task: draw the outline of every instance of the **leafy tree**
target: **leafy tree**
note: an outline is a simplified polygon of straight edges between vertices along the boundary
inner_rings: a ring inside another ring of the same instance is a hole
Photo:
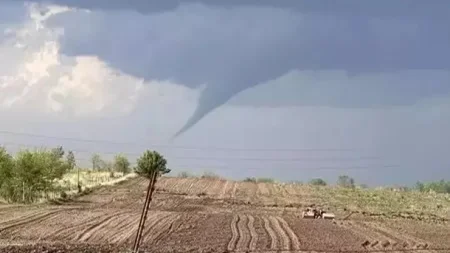
[[[118,172],[120,172],[124,174],[127,174],[131,172],[130,163],[126,156],[122,155],[123,154],[119,154],[115,156],[114,161],[114,170]]]
[[[354,179],[346,175],[342,175],[338,177],[337,184],[339,186],[347,188],[355,188],[355,183]]]
[[[421,183],[423,182],[417,182],[415,187],[417,191],[426,192],[433,191],[437,193],[450,193],[450,181],[446,181],[442,179],[443,180],[437,181]]]
[[[416,181],[415,188],[416,189],[419,191],[424,191],[425,187],[424,183],[423,183],[419,181],[417,183]]]
[[[102,161],[102,160],[99,154],[96,153],[92,155],[91,160],[92,164],[92,168],[93,170],[97,170],[97,171],[101,169]]]
[[[150,179],[152,175],[153,172],[158,172],[158,175],[169,173],[171,170],[166,167],[167,163],[166,159],[160,154],[156,151],[152,151],[148,150],[144,152],[142,156],[138,158],[137,163],[137,165],[135,169],[135,172],[139,175]]]
[[[73,170],[75,168],[76,164],[75,156],[73,152],[74,151],[69,151],[66,158],[67,159],[67,163],[69,167],[69,170]]]
[[[314,185],[321,186],[325,186],[327,185],[326,181],[320,178],[315,178],[311,180],[310,180],[309,184]]]
[[[8,180],[13,176],[14,162],[12,156],[8,154],[8,153],[5,148],[0,148],[0,187],[1,189],[2,184]]]
[[[6,197],[10,195],[14,192],[12,192],[14,185],[15,178],[14,177],[14,166],[15,166],[13,158],[11,155],[10,156],[6,150],[6,149],[0,147],[0,195],[7,198],[9,197]]]
[[[62,146],[58,146],[58,147],[52,149],[52,152],[57,159],[60,159],[64,157],[65,152]]]
[[[17,201],[18,196],[22,196],[22,201],[27,202],[33,202],[42,196],[42,194],[47,195],[49,191],[55,190],[55,186],[52,182],[56,179],[61,179],[64,174],[69,170],[68,164],[55,154],[54,150],[49,151],[45,150],[38,150],[34,152],[27,150],[18,153],[15,160],[14,178],[20,183],[15,182],[14,192],[11,197],[13,201]]]

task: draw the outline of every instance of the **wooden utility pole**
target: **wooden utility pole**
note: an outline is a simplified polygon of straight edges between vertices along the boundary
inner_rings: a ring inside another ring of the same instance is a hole
[[[80,176],[80,168],[81,167],[77,166],[77,185],[78,193],[81,193]]]
[[[143,208],[139,223],[133,248],[133,253],[137,253],[139,248],[141,239],[145,224],[150,204],[152,199],[152,195],[155,188],[154,186],[156,183],[156,181],[158,173],[157,171],[154,171],[151,176],[151,179],[148,186],[147,191],[146,197]]]

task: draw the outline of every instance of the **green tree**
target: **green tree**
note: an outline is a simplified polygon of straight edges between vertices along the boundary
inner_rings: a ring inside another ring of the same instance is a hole
[[[70,172],[71,171],[75,168],[76,164],[76,161],[75,156],[73,152],[74,151],[69,151],[66,158],[67,159],[67,163],[69,167]]]
[[[41,150],[33,151],[25,150],[19,152],[16,157],[14,175],[16,181],[14,185],[14,192],[11,197],[13,201],[18,201],[18,197],[21,196],[21,201],[30,203],[35,201],[44,196],[47,196],[48,192],[55,190],[54,179],[61,179],[64,174],[69,170],[68,164],[59,157],[54,151]]]
[[[96,154],[93,154],[91,158],[92,166],[92,170],[97,170],[97,171],[101,169],[102,163],[103,162],[99,154],[95,153]]]
[[[338,177],[337,184],[339,186],[347,188],[355,188],[355,183],[354,179],[346,175],[342,175]]]
[[[58,147],[52,149],[52,151],[51,151],[57,159],[60,159],[64,157],[65,152],[62,146],[58,146]]]
[[[437,193],[450,193],[450,181],[446,181],[442,179],[443,180],[437,181],[427,182],[423,183],[421,182],[417,182],[415,188],[420,191],[425,192],[433,191]]]
[[[414,188],[419,191],[421,191],[421,192],[425,190],[425,186],[424,183],[423,183],[419,181],[417,182],[416,183]]]
[[[130,163],[126,156],[122,155],[123,154],[119,154],[115,156],[114,161],[114,170],[118,172],[120,172],[124,174],[127,174],[131,172],[130,165]]]
[[[135,169],[135,172],[139,175],[150,179],[154,171],[158,172],[158,175],[169,173],[171,170],[166,167],[167,166],[167,162],[165,158],[160,154],[156,151],[152,151],[148,150],[144,152],[142,156],[137,159],[137,165]]]
[[[327,185],[326,181],[322,180],[324,179],[319,178],[315,178],[311,180],[310,180],[309,184],[314,185],[322,186],[326,186]]]
[[[16,182],[14,175],[14,168],[15,166],[13,158],[4,148],[0,147],[0,196],[1,196],[6,199],[9,200],[11,195],[14,193],[14,186]]]

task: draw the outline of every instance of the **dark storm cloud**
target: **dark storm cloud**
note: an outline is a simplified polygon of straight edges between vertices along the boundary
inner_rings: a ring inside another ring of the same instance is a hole
[[[437,16],[447,16],[449,5],[447,0],[420,1],[404,0],[389,1],[389,0],[370,1],[352,0],[343,0],[339,1],[333,0],[281,0],[277,1],[271,0],[171,0],[152,1],[146,0],[94,0],[33,0],[37,2],[52,3],[87,9],[100,9],[104,10],[119,9],[125,9],[134,10],[143,13],[149,13],[173,10],[181,4],[188,3],[200,3],[215,6],[227,7],[240,6],[258,6],[282,8],[286,8],[303,12],[315,12],[315,13],[352,15],[357,14],[363,16],[391,17],[408,16],[426,16],[430,15]]]
[[[181,84],[193,87],[203,84],[207,85],[200,98],[198,108],[179,133],[189,129],[208,113],[225,103],[236,94],[244,90],[280,76],[292,70],[344,70],[351,75],[418,69],[450,69],[450,33],[448,27],[450,16],[443,15],[450,12],[450,2],[444,1],[285,1],[255,1],[151,1],[54,0],[50,2],[85,8],[102,10],[121,9],[136,10],[142,13],[154,13],[132,19],[124,14],[109,16],[106,11],[87,15],[83,18],[84,24],[78,22],[65,22],[67,32],[62,41],[63,53],[70,55],[90,54],[97,55],[114,67],[132,75],[148,79],[171,79]],[[243,8],[209,8],[218,6]],[[200,2],[207,5],[186,4]],[[421,93],[419,87],[413,92]],[[277,9],[269,7],[282,7]]]

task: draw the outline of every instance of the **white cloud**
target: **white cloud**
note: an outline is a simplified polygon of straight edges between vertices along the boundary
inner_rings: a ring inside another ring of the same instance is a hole
[[[168,81],[159,81],[155,80],[145,82],[141,79],[125,74],[118,70],[113,69],[96,56],[65,56],[60,53],[60,40],[64,35],[64,26],[47,28],[44,21],[53,15],[74,11],[64,7],[31,4],[25,7],[29,12],[29,17],[21,26],[13,25],[5,30],[8,35],[7,39],[0,44],[0,53],[2,57],[2,63],[0,63],[0,112],[22,111],[32,113],[38,113],[52,117],[74,118],[87,117],[106,117],[126,115],[134,111],[139,102],[144,99],[146,106],[161,108],[185,102],[186,97],[195,106],[196,95],[199,91],[186,88]]]

